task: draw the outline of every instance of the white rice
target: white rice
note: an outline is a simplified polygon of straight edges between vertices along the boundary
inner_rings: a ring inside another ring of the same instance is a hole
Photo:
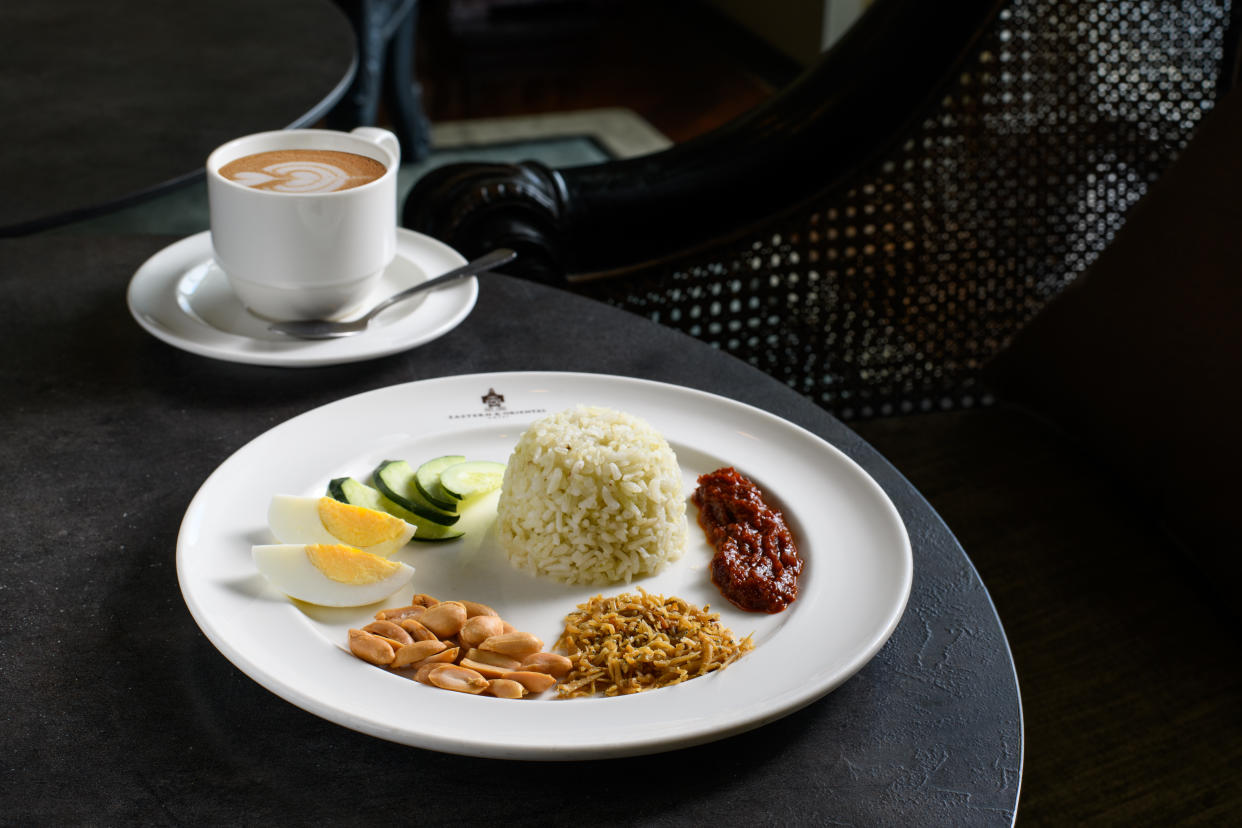
[[[655,573],[682,555],[688,542],[681,474],[673,450],[658,432],[639,418],[606,408],[581,406],[543,418],[532,424],[518,440],[508,462],[498,506],[498,536],[509,559],[517,568],[572,584],[629,583],[633,578]]]

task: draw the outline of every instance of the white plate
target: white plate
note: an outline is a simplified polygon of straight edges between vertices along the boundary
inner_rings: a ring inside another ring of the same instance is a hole
[[[335,340],[299,341],[267,330],[267,323],[247,311],[229,288],[224,274],[214,262],[209,231],[177,241],[148,259],[132,277],[128,293],[129,311],[145,330],[171,345],[193,353],[227,361],[265,365],[305,367],[362,361],[407,350],[442,336],[461,322],[473,308],[478,294],[477,279],[470,278],[398,304],[378,316],[363,334]],[[399,227],[397,237],[397,254],[364,307],[371,307],[385,297],[465,263],[465,259],[453,249],[429,237]]]
[[[903,523],[887,496],[861,468],[821,438],[778,417],[731,400],[677,386],[605,375],[531,372],[466,375],[404,384],[349,397],[291,419],[245,445],[211,475],[192,501],[180,529],[177,558],[181,590],[193,616],[214,645],[241,670],[277,695],[328,720],[384,739],[451,753],[503,758],[574,759],[642,754],[692,745],[754,728],[804,706],[838,686],[863,666],[887,640],[903,613],[912,581],[912,554]],[[665,435],[677,454],[688,498],[698,475],[730,464],[749,477],[783,510],[805,561],[797,602],[779,615],[746,613],[732,607],[710,583],[707,566],[712,554],[688,504],[691,544],[685,556],[661,575],[614,587],[572,587],[513,570],[495,544],[494,508],[478,508],[461,520],[467,536],[448,544],[411,544],[396,556],[417,568],[413,587],[366,609],[331,610],[295,604],[268,586],[251,561],[250,545],[270,541],[264,518],[271,494],[320,495],[332,476],[365,477],[383,459],[423,460],[446,454],[505,461],[521,431],[534,419],[578,404],[601,405],[639,415]],[[537,634],[551,647],[559,636],[565,614],[595,594],[613,595],[638,588],[711,606],[738,637],[754,632],[755,649],[725,670],[668,688],[617,698],[501,700],[433,689],[374,667],[347,654],[346,630],[367,622],[379,606],[400,606],[414,591],[490,604],[517,627]]]

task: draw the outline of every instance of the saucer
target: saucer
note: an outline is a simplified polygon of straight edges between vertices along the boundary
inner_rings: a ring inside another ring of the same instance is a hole
[[[315,341],[296,340],[269,330],[267,321],[248,311],[231,291],[224,273],[214,262],[209,230],[178,241],[149,258],[131,278],[127,299],[130,312],[141,327],[162,341],[186,351],[216,359],[247,364],[304,367],[338,364],[376,358],[416,347],[441,336],[456,327],[474,308],[478,292],[477,279],[472,277],[397,304],[381,313],[362,334],[339,339]],[[460,265],[467,261],[453,249],[427,236],[398,227],[396,256],[361,307],[370,308],[386,297]]]

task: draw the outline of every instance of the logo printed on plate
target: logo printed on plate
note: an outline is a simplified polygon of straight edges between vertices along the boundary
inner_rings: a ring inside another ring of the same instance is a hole
[[[531,408],[515,410],[509,410],[504,405],[505,397],[493,388],[489,388],[480,398],[485,407],[482,412],[449,414],[447,418],[451,420],[470,419],[499,419],[508,417],[547,413],[547,408]]]

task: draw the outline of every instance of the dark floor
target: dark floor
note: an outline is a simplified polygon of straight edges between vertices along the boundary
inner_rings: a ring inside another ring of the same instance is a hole
[[[1242,799],[1242,746],[1235,740],[1241,723],[1242,673],[1233,659],[1240,625],[1213,587],[1164,535],[1152,531],[1135,498],[1121,487],[1109,468],[1048,423],[1009,406],[858,422],[853,428],[902,471],[954,531],[988,587],[1009,639],[1023,700],[1024,766],[1018,826],[1237,825],[1237,805]]]
[[[676,143],[708,131],[752,109],[797,75],[801,68],[755,36],[698,3],[681,0],[658,4],[646,0],[505,3],[425,4],[420,15],[416,73],[423,87],[425,109],[431,122],[617,107],[631,109]]]

